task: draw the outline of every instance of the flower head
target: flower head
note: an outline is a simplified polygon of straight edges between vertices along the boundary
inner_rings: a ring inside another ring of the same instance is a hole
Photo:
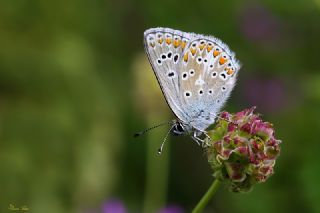
[[[208,160],[214,171],[214,177],[224,181],[231,181],[230,189],[235,192],[242,192],[249,191],[255,183],[265,182],[273,173],[273,169],[276,159],[279,155],[280,151],[280,140],[275,139],[273,126],[271,123],[262,121],[259,115],[254,114],[255,107],[253,107],[234,114],[226,112],[222,112],[214,130],[208,132],[211,139],[207,139],[208,146],[207,148]]]

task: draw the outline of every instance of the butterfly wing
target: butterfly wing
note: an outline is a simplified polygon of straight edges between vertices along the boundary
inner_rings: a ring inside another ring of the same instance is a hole
[[[189,123],[196,129],[204,131],[209,125],[214,124],[214,120],[221,108],[228,98],[235,84],[238,71],[240,66],[233,53],[229,50],[228,46],[215,37],[199,35],[193,35],[194,38],[187,47],[184,52],[182,66],[180,67],[182,78],[181,86],[182,92],[181,101],[185,107],[184,110],[188,111],[190,119]]]
[[[229,96],[235,84],[237,71],[239,70],[239,65],[234,56],[227,46],[219,40],[213,37],[187,33],[167,28],[153,28],[145,31],[144,38],[145,48],[150,62],[167,102],[174,113],[185,125],[202,131],[206,129],[209,125],[213,123],[217,113],[223,105]]]
[[[144,36],[144,44],[147,55],[160,86],[166,100],[168,104],[173,112],[180,120],[187,123],[189,119],[187,113],[184,109],[181,102],[180,94],[181,90],[180,86],[181,80],[180,70],[182,66],[181,62],[181,58],[187,45],[189,45],[189,41],[193,39],[191,35],[180,31],[167,28],[152,28],[145,31]]]

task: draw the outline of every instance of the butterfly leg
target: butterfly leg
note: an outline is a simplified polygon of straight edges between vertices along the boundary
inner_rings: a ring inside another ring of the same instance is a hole
[[[200,146],[202,142],[203,141],[199,141],[199,138],[197,138],[193,136],[191,136],[192,140],[196,142],[198,146],[199,145]]]
[[[199,138],[196,131],[195,130],[193,136],[190,137],[199,145],[199,146],[204,144],[205,142],[203,139]]]
[[[197,131],[199,132],[195,131],[193,136],[192,137],[193,139],[197,141],[198,145],[200,145],[199,142],[199,141],[201,142],[201,146],[203,147],[207,147],[210,146],[209,142],[210,141],[212,141],[211,137],[208,135],[206,131],[203,131],[199,130]],[[203,139],[202,139],[198,137],[202,134],[204,134],[206,137]],[[208,138],[210,140],[208,141],[209,140],[205,140]]]

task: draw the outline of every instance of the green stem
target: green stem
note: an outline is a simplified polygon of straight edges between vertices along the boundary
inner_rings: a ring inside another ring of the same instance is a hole
[[[146,162],[146,182],[144,199],[144,203],[143,212],[145,213],[156,212],[160,208],[165,205],[167,198],[168,172],[169,174],[169,160],[170,156],[169,153],[170,147],[170,143],[166,144],[164,152],[160,156],[156,153],[159,147],[159,143],[155,143],[163,140],[163,136],[167,131],[166,129],[162,129],[162,135],[159,129],[160,134],[148,134],[147,138],[148,138],[146,145],[147,145]],[[154,121],[164,119],[171,119],[164,113],[155,113],[148,116],[148,126],[154,125]]]
[[[217,179],[215,179],[210,187],[203,197],[201,199],[193,210],[192,213],[201,213],[207,204],[212,198],[219,187],[221,183],[221,181]]]

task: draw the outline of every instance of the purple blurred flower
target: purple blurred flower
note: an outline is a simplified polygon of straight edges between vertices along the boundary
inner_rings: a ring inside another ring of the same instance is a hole
[[[264,42],[273,41],[279,37],[279,32],[281,28],[280,24],[277,18],[266,8],[261,5],[256,4],[251,5],[247,7],[245,7],[240,16],[240,24],[241,30],[246,38],[250,40],[260,42]]]
[[[120,200],[112,199],[113,200],[109,200],[103,204],[102,208],[102,212],[105,213],[127,213],[127,211],[124,205]]]
[[[262,111],[266,111],[270,112],[278,110],[282,108],[288,101],[287,95],[285,93],[285,85],[281,80],[277,79],[250,78],[245,84],[244,91],[245,98],[250,105],[255,105],[262,109]]]
[[[158,213],[182,213],[184,212],[182,208],[180,206],[174,205],[170,205],[164,208],[160,209]]]
[[[102,213],[126,213],[128,212],[123,202],[117,199],[111,199],[102,204]],[[180,206],[176,205],[170,205],[166,207],[159,210],[158,213],[182,213],[184,212],[182,208]],[[98,211],[86,211],[92,213]]]

